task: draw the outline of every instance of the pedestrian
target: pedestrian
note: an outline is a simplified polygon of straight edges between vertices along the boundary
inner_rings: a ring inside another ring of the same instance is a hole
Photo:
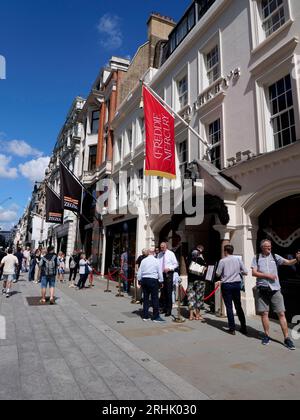
[[[58,278],[57,280],[61,283],[64,281],[65,265],[65,261],[64,254],[63,252],[59,252],[58,257],[58,266],[57,270]]]
[[[55,303],[55,285],[57,269],[58,264],[57,257],[54,251],[54,247],[50,245],[47,249],[47,254],[41,258],[40,264],[41,274],[41,298],[40,302],[45,305],[46,301],[46,295],[48,283],[50,290],[50,303],[51,305]]]
[[[23,256],[22,249],[19,247],[17,247],[17,250],[14,255],[17,257],[18,261],[18,265],[16,269],[16,277],[15,282],[17,282],[19,280],[20,272],[22,268]]]
[[[173,280],[174,272],[178,267],[178,263],[175,254],[169,250],[167,244],[163,241],[160,246],[161,251],[158,258],[163,275],[164,278],[163,287],[161,291],[161,299],[162,311],[165,315],[167,317],[171,316],[173,303],[172,300],[173,284]]]
[[[149,249],[149,255],[143,259],[141,263],[138,271],[137,278],[140,283],[141,284],[144,296],[143,307],[143,320],[148,322],[149,318],[149,298],[151,295],[151,302],[153,310],[152,320],[157,323],[166,322],[159,316],[159,288],[164,282],[163,275],[159,261],[155,257],[155,247]]]
[[[36,262],[34,274],[34,283],[39,284],[37,283],[41,283],[40,282],[40,263],[42,257],[41,254],[41,250],[42,249],[38,248],[35,253],[35,260]]]
[[[295,350],[295,346],[289,335],[288,325],[285,314],[285,307],[278,274],[278,265],[291,266],[300,262],[300,252],[297,252],[296,259],[288,260],[276,254],[272,254],[272,244],[270,240],[266,239],[260,243],[261,253],[254,257],[252,264],[252,275],[257,278],[256,289],[256,311],[261,317],[265,335],[262,340],[262,345],[268,345],[270,342],[270,331],[269,312],[271,307],[276,314],[277,314],[284,337],[284,345],[291,350]]]
[[[204,305],[205,290],[206,286],[205,277],[206,268],[207,266],[203,254],[204,250],[204,246],[198,245],[196,249],[192,250],[191,255],[189,261],[189,266],[190,268],[192,263],[197,264],[198,271],[195,271],[189,268],[188,278],[188,282],[187,295],[188,305],[190,313],[189,318],[190,321],[195,320],[205,321],[201,314],[201,310]]]
[[[224,247],[224,251],[225,257],[220,260],[216,272],[216,276],[222,279],[216,283],[216,286],[221,286],[222,295],[226,308],[229,327],[228,333],[232,335],[236,335],[236,327],[233,310],[233,302],[240,322],[240,332],[245,335],[247,335],[247,330],[245,314],[244,313],[241,302],[241,292],[242,276],[248,274],[241,258],[233,255],[234,251],[234,247],[229,244]]]
[[[4,250],[4,248],[2,247],[0,247],[0,263],[1,261],[7,254]],[[0,267],[0,281],[1,281],[3,273],[3,267]]]
[[[89,265],[89,263],[86,257],[85,253],[82,253],[80,257],[79,266],[79,270],[80,278],[76,289],[79,290],[83,289],[85,286],[85,284],[91,269]]]
[[[75,287],[75,285],[77,273],[79,269],[79,263],[80,257],[77,250],[74,250],[73,254],[72,255],[69,260],[69,280],[70,286],[68,287]],[[72,281],[72,277],[73,275],[73,279]]]
[[[24,271],[27,272],[29,271],[30,265],[30,259],[31,251],[29,245],[27,248],[26,246],[23,252],[24,261],[23,259],[23,261]]]
[[[29,266],[28,279],[30,282],[34,281],[35,274],[36,260],[36,254],[34,251],[31,255],[30,253]]]
[[[6,294],[6,298],[10,298],[11,287],[12,283],[15,278],[16,269],[18,265],[18,261],[17,257],[13,255],[13,253],[12,249],[8,249],[8,255],[2,258],[0,265],[3,269],[3,285],[2,294]]]
[[[92,267],[93,257],[91,256],[88,260],[89,267],[90,271],[88,276],[89,282],[89,286],[90,288],[94,287],[94,271]]]
[[[142,250],[142,254],[137,258],[136,263],[136,274],[138,271],[142,261],[149,255],[149,250],[145,248]],[[143,299],[142,294],[142,290],[140,285],[138,281],[136,276],[136,303],[139,304],[142,300]],[[156,256],[156,254],[153,255]]]
[[[125,249],[123,249],[123,253],[121,255],[121,261],[120,274],[124,275],[123,276],[123,292],[129,294],[129,284],[128,280],[129,268],[129,254],[127,250]]]

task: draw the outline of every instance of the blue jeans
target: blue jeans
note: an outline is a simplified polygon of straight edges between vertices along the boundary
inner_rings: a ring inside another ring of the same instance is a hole
[[[233,310],[233,302],[242,328],[246,328],[246,321],[243,309],[241,303],[241,282],[235,282],[233,283],[222,283],[222,294],[226,308],[229,326],[229,329],[234,331],[236,328]]]
[[[50,288],[55,288],[55,276],[42,276],[41,279],[41,288],[43,289],[47,289],[47,288],[48,283]]]
[[[129,293],[129,289],[128,274],[128,269],[123,269],[123,275],[124,277],[122,277],[123,287],[123,292],[125,293]],[[126,280],[124,279],[125,276]]]
[[[157,319],[159,316],[159,300],[158,296],[159,292],[159,282],[157,279],[149,278],[142,278],[141,285],[142,285],[143,295],[143,318],[148,320],[149,316],[149,296],[151,296],[151,302],[153,309],[153,315],[152,320]]]

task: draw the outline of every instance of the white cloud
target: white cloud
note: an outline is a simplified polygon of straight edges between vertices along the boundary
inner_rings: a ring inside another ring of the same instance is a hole
[[[15,226],[17,222],[16,221],[12,223],[0,223],[0,236],[1,234],[1,230],[4,231],[9,231]]]
[[[29,156],[40,157],[44,154],[42,152],[36,149],[31,146],[26,142],[22,140],[13,140],[9,141],[5,141],[7,142],[2,141],[1,144],[5,149],[8,153],[15,155],[19,157],[27,157]]]
[[[50,157],[40,157],[40,158],[33,160],[27,162],[19,165],[19,170],[23,177],[28,178],[30,181],[35,182],[39,182],[43,180],[45,176],[45,170],[47,167],[49,163],[50,159]]]
[[[120,28],[120,24],[121,20],[119,16],[108,14],[103,15],[100,19],[98,26],[98,30],[100,34],[105,36],[101,40],[102,46],[109,50],[113,49],[117,49],[121,47],[123,43],[123,35]]]
[[[17,218],[18,217],[17,212],[11,209],[4,209],[0,208],[0,223],[9,223],[9,222],[13,223]]]
[[[17,168],[10,168],[9,165],[11,161],[11,157],[8,157],[2,154],[0,154],[0,178],[4,178],[13,179],[17,178],[18,174],[17,172]]]

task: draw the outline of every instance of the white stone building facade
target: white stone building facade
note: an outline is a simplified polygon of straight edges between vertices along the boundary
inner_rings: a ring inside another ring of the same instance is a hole
[[[196,227],[185,226],[185,218],[174,220],[173,215],[154,215],[144,219],[138,217],[109,215],[104,218],[105,224],[123,223],[136,218],[136,255],[140,254],[142,248],[163,238],[170,239],[170,246],[174,245],[174,233],[179,236],[186,252],[198,243],[204,243],[210,263],[216,262],[222,255],[221,247],[230,241],[234,245],[236,254],[241,254],[250,272],[252,258],[257,253],[259,240],[268,235],[274,242],[275,250],[284,255],[292,254],[299,245],[300,226],[294,215],[300,208],[300,175],[299,66],[300,3],[296,0],[227,0],[199,1],[193,3],[171,34],[162,52],[162,63],[158,70],[150,69],[145,80],[175,111],[182,115],[212,148],[211,152],[180,122],[176,120],[176,140],[178,173],[188,173],[187,165],[195,160],[194,169],[205,182],[205,192],[207,200],[204,223]],[[137,87],[121,105],[114,122],[114,153],[113,178],[117,179],[119,170],[126,170],[130,178],[141,177],[144,158],[143,135],[143,113],[139,106],[141,88]],[[255,282],[250,273],[246,280],[246,292],[243,297],[244,306],[248,314],[254,314],[253,286]],[[128,179],[114,191],[122,204],[127,192]],[[291,288],[299,292],[295,285],[296,277],[283,272]],[[142,192],[155,195],[155,186],[150,186]],[[291,302],[290,313],[296,310]]]

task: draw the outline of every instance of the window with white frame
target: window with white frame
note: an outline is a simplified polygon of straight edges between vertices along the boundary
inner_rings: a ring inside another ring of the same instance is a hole
[[[181,178],[184,179],[185,175],[186,171],[187,173],[188,155],[187,144],[187,140],[184,141],[179,143],[177,148],[178,152],[179,167],[181,175]]]
[[[122,137],[119,137],[117,141],[117,162],[121,161],[122,159]]]
[[[140,195],[140,197],[142,197],[144,189],[144,169],[142,168],[137,171],[137,173],[138,187]]]
[[[126,130],[126,151],[125,155],[131,153],[132,149],[133,135],[133,131],[131,127]]]
[[[99,129],[99,123],[100,115],[100,111],[92,111],[91,118],[91,134],[97,134]]]
[[[93,171],[96,167],[97,149],[97,145],[94,145],[89,147],[89,154],[88,167],[88,171]]]
[[[262,24],[266,37],[270,36],[273,33],[281,27],[286,21],[286,15],[285,4],[286,0],[261,0],[261,4]]]
[[[220,76],[220,68],[219,51],[219,47],[220,46],[216,45],[206,54],[206,65],[208,84],[210,85],[214,83]]]
[[[178,78],[176,82],[177,92],[177,109],[179,110],[183,109],[187,104],[188,106],[188,78],[186,73],[183,77]]]
[[[210,152],[211,159],[211,163],[215,165],[218,169],[221,169],[222,162],[221,161],[221,139],[222,135],[221,128],[221,121],[222,120],[218,119],[210,124],[209,123],[208,131],[209,143],[212,147],[211,151]]]
[[[271,122],[274,138],[274,146],[276,150],[295,142],[296,138],[295,117],[294,113],[293,96],[291,80],[291,76],[289,74],[268,87],[269,93],[269,99],[271,118]]]
[[[139,130],[138,137],[138,144],[143,143],[145,140],[145,122],[144,117],[140,117],[138,120],[138,132]]]

